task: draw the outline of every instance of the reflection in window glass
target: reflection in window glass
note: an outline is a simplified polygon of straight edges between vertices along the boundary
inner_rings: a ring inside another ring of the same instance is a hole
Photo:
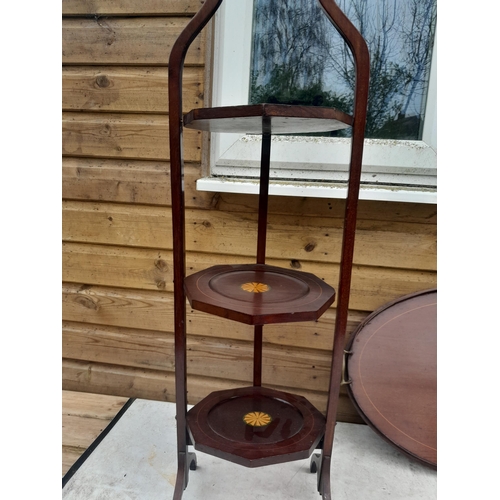
[[[250,92],[249,103],[269,102],[337,107],[346,112],[352,112],[354,81],[355,77],[351,54],[317,2],[309,0],[254,0],[254,13]],[[338,0],[337,3],[361,33],[368,45],[371,61],[371,76],[366,137],[374,138],[420,140],[423,122],[436,18],[436,0]],[[346,131],[337,131],[330,135],[345,135]]]

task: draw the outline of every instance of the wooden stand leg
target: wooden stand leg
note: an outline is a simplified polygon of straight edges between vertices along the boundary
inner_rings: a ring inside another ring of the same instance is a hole
[[[331,500],[330,472],[331,461],[330,457],[323,456],[322,459],[321,468],[319,472],[320,475],[319,480],[319,485],[318,490],[321,495],[323,500]]]
[[[320,453],[314,453],[311,458],[310,467],[310,473],[317,473],[317,489],[323,500],[331,500],[330,471],[330,467],[331,461],[330,457],[325,457],[322,452]]]
[[[254,328],[254,364],[253,385],[261,387],[262,377],[262,352],[263,330],[263,325],[256,325]]]
[[[186,453],[178,453],[178,466],[177,475],[174,492],[173,500],[181,500],[184,490],[187,485],[188,479],[188,472],[186,469]]]
[[[186,309],[185,304],[186,300],[183,290],[178,287],[175,291],[179,298],[177,298],[174,318],[175,324],[175,336],[176,404],[177,438],[178,468],[176,482],[174,492],[174,500],[180,500],[184,490],[187,486],[189,478],[189,470],[196,470],[196,458],[195,454],[188,451],[189,439],[186,417],[187,409],[187,391],[186,378],[187,374],[186,339]],[[181,274],[183,268],[177,270]]]
[[[270,127],[270,117],[263,117],[263,127],[265,131],[262,137],[261,156],[261,168],[259,188],[259,208],[258,227],[257,250],[257,264],[265,264],[266,258],[266,246],[268,203],[268,198],[270,171],[271,138]],[[262,357],[263,325],[256,325],[254,328],[254,363],[253,386],[261,386],[262,380]]]
[[[189,479],[189,470],[195,471],[197,467],[197,459],[195,453],[186,451],[178,453],[178,467],[176,480],[173,499],[176,500],[181,500],[184,490],[187,486]]]

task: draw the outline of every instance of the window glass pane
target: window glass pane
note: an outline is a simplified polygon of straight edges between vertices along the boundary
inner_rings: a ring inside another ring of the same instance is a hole
[[[352,112],[354,80],[354,71],[350,52],[323,12],[318,2],[313,0],[254,0],[254,13],[249,103],[268,102],[336,107],[348,113]],[[337,3],[363,35],[368,45],[371,61],[371,76],[366,137],[373,138],[420,140],[423,121],[436,18],[436,0],[338,0]],[[345,130],[326,135],[346,135]]]

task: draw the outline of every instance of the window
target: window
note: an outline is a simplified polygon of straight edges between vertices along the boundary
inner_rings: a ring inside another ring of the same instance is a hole
[[[392,83],[388,77],[405,82],[405,89],[382,95],[383,111],[391,111],[376,123],[374,117],[369,125],[365,142],[362,182],[360,198],[431,203],[436,203],[436,44],[429,39],[426,50],[432,49],[432,64],[424,63],[422,54],[408,46],[422,42],[411,35],[423,32],[423,24],[435,26],[435,0],[344,0],[337,2],[356,25],[374,17],[374,12],[378,13],[377,26],[363,27],[373,60],[376,47],[385,47],[385,66],[389,73],[380,80],[389,88]],[[226,0],[216,16],[212,106],[223,106],[248,103],[253,99],[268,99],[270,91],[279,103],[298,98],[287,91],[277,90],[272,80],[273,74],[286,74],[286,67],[273,42],[264,42],[269,13],[257,10],[278,2],[257,0],[253,3],[243,0]],[[350,140],[346,137],[274,136],[272,144],[270,194],[335,198],[345,196]],[[212,134],[210,157],[210,176],[197,181],[201,190],[257,193],[260,158],[260,136],[232,134]],[[313,69],[312,84],[322,83],[321,99],[327,101],[334,97],[340,102],[348,92],[348,80],[339,81],[339,68],[347,74],[350,67],[336,68],[325,63],[324,55],[319,54],[319,64],[329,73],[318,78],[319,69]],[[323,32],[323,41],[329,52],[342,56],[346,52],[339,52],[340,42]],[[287,0],[288,7],[303,8],[311,0]],[[405,56],[397,46],[396,34],[408,44]],[[414,125],[403,133],[399,124]],[[280,13],[275,11],[272,23],[277,24]],[[297,60],[292,60],[287,68],[297,68]],[[321,13],[331,31],[336,33],[326,17]],[[299,83],[294,86],[304,91],[304,83]],[[268,52],[260,57],[262,46]],[[272,60],[273,67],[263,67]],[[349,106],[348,99],[344,99],[343,106]],[[391,39],[388,34],[391,28],[394,35]],[[414,80],[407,76],[413,70]],[[308,56],[309,65],[316,63]],[[411,31],[412,24],[419,29]],[[371,5],[373,11],[365,11]]]

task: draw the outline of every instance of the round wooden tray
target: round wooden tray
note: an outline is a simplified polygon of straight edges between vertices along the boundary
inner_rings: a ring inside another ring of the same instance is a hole
[[[351,352],[347,357],[346,374],[349,381],[348,392],[364,420],[384,438],[406,454],[433,468],[437,466],[437,290],[428,290],[406,296],[388,304],[370,315],[358,328],[352,337],[347,350]]]
[[[335,290],[313,274],[261,264],[247,264],[245,265],[221,265],[212,267],[189,276],[185,280],[186,294],[193,308],[199,310],[248,324],[257,325],[300,321],[317,320],[335,300]]]
[[[308,458],[316,447],[324,433],[325,418],[316,408],[303,397],[262,387],[245,387],[231,390],[213,392],[190,410],[187,415],[188,429],[196,449],[248,467],[255,467]]]

